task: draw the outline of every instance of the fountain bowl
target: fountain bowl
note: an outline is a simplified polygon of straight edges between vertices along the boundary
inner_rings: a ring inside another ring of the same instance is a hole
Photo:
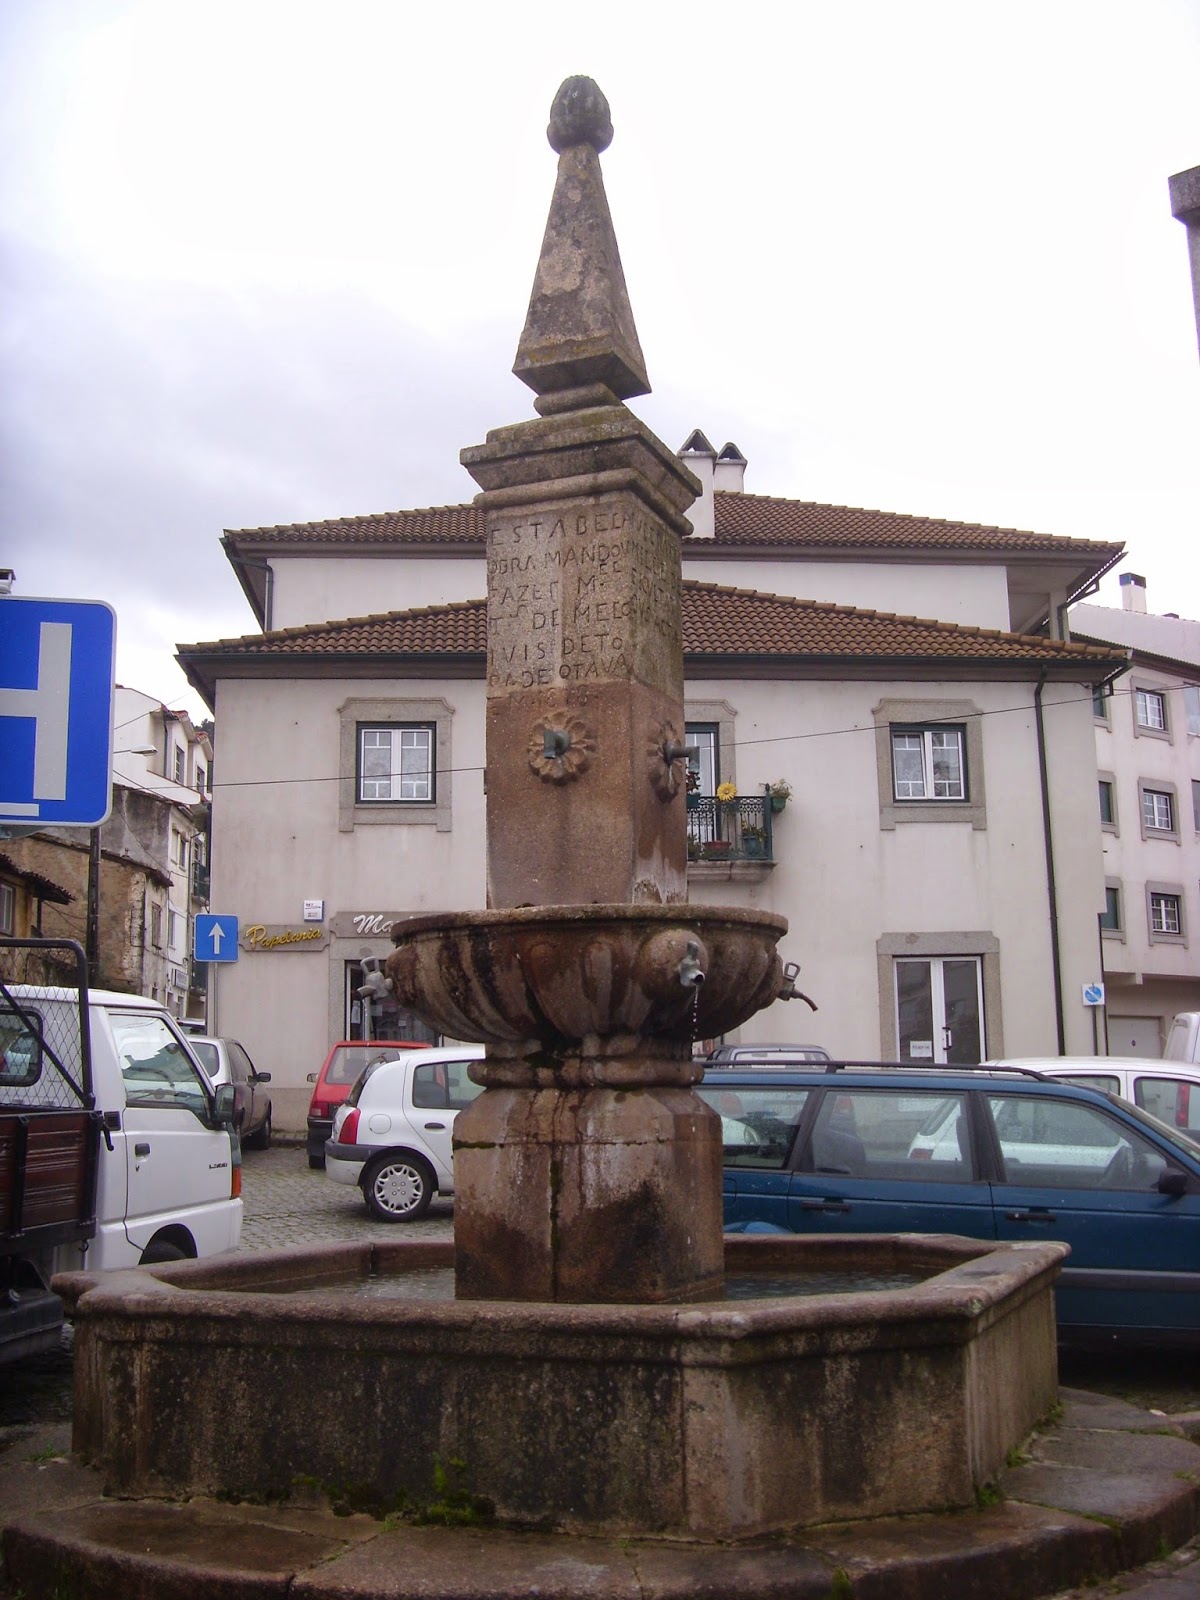
[[[673,1056],[689,1059],[691,1040],[727,1033],[785,992],[785,979],[776,944],[788,928],[784,917],[729,907],[650,903],[536,907],[446,914],[405,920],[392,930],[396,948],[385,965],[396,999],[449,1037],[484,1042],[490,1058]],[[700,1075],[688,1067],[687,1082]]]
[[[361,1299],[348,1293],[366,1277],[450,1267],[454,1246],[441,1240],[316,1246],[115,1272],[65,1274],[54,1281],[75,1320],[74,1448],[103,1471],[107,1494],[282,1501],[318,1488],[378,1513],[430,1505],[453,1479],[460,1505],[513,1526],[717,1541],[746,1539],[822,1522],[968,1506],[1057,1399],[1053,1285],[1065,1247],[1054,1243],[1006,1245],[946,1236],[767,1236],[725,1236],[726,1271],[799,1274],[830,1270],[919,1274],[912,1288],[670,1306]]]

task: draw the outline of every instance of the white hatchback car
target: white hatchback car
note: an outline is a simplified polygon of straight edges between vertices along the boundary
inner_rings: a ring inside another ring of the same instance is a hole
[[[424,1214],[435,1194],[453,1194],[452,1132],[456,1114],[482,1091],[468,1076],[470,1066],[485,1055],[480,1044],[412,1050],[366,1068],[334,1116],[332,1135],[325,1145],[325,1172],[336,1183],[359,1186],[369,1211],[379,1220],[389,1222],[412,1221]]]

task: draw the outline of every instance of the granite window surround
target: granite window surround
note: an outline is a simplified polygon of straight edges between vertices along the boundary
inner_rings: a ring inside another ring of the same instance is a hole
[[[1138,789],[1141,836],[1144,841],[1158,840],[1180,844],[1178,799],[1175,784],[1163,779],[1138,779]]]
[[[454,709],[444,698],[414,699],[395,697],[350,698],[339,706],[339,832],[351,832],[359,826],[431,826],[440,832],[449,832],[452,825],[452,783],[451,728]],[[360,729],[364,727],[394,727],[398,726],[428,725],[433,729],[433,770],[436,777],[431,801],[358,800]]]
[[[1132,711],[1133,730],[1136,737],[1147,737],[1172,742],[1168,705],[1168,686],[1140,682],[1133,685],[1130,692]]]
[[[890,831],[902,824],[924,822],[967,823],[978,831],[987,827],[982,720],[980,708],[971,701],[930,699],[882,700],[873,708],[876,736],[876,764],[881,830]],[[896,799],[893,735],[956,732],[961,736],[963,798]]]
[[[1147,882],[1145,890],[1148,937],[1150,943],[1166,943],[1186,946],[1188,942],[1185,915],[1185,900],[1183,886],[1177,883],[1161,882]]]
[[[1125,942],[1125,932],[1122,885],[1119,878],[1105,878],[1105,909],[1100,915],[1100,929],[1104,939]]]
[[[1101,770],[1098,774],[1098,796],[1101,826],[1103,830],[1115,834],[1119,833],[1119,819],[1116,778],[1114,773]]]

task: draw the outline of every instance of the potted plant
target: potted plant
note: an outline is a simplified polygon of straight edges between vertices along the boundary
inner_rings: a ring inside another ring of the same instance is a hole
[[[766,852],[766,839],[765,828],[754,826],[746,826],[741,829],[741,837],[744,853],[749,857],[764,857]]]
[[[791,784],[785,779],[780,779],[772,783],[769,787],[771,809],[773,813],[781,813],[792,793]]]
[[[724,860],[729,858],[731,848],[730,841],[726,839],[712,839],[705,842],[702,848],[702,857],[706,860]]]

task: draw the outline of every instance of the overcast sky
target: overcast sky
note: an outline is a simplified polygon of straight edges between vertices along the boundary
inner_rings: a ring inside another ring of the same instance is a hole
[[[1200,0],[792,0],[792,4],[410,4],[397,0],[0,0],[0,563],[17,569],[16,593],[108,600],[118,611],[120,681],[198,712],[173,658],[174,645],[253,631],[253,619],[218,544],[222,530],[471,499],[457,452],[495,426],[532,415],[532,396],[511,374],[556,169],[543,132],[556,86],[572,72],[593,75],[609,98],[617,136],[602,163],[653,393],[632,407],[675,448],[695,426],[746,454],[748,491],[1127,542],[1127,568],[1146,574],[1150,609],[1200,617],[1200,371],[1184,228],[1169,215],[1167,176],[1200,163]],[[1099,598],[1119,605],[1114,575]]]

